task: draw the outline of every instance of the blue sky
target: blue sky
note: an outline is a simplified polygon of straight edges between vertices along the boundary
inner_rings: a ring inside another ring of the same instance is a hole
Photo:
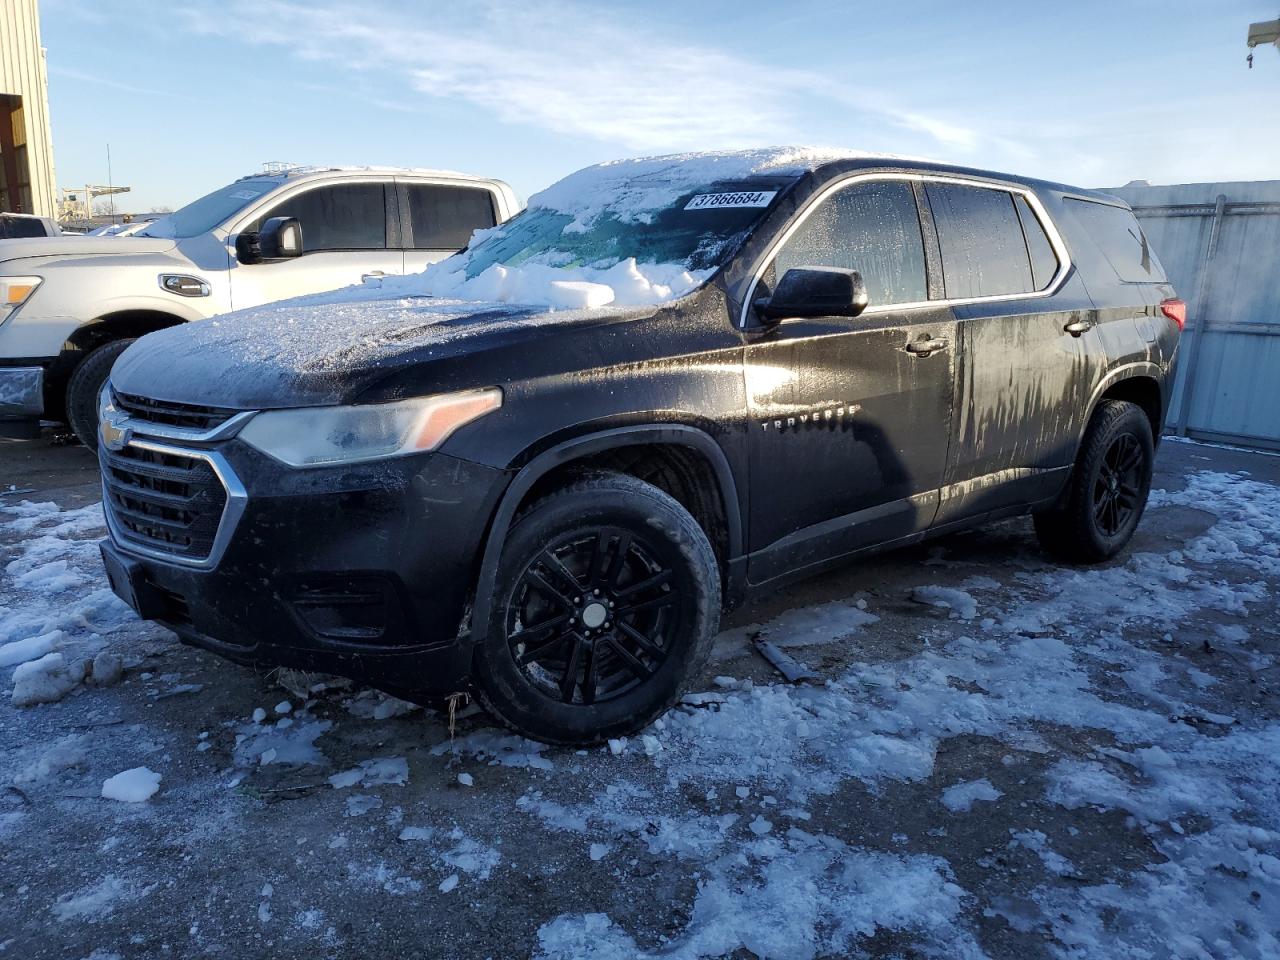
[[[645,0],[609,3],[470,0],[465,3],[394,0],[41,0],[57,173],[62,186],[106,181],[105,144],[111,143],[114,181],[134,187],[120,208],[176,207],[268,161],[443,167],[502,177],[524,197],[576,168],[610,158],[688,150],[795,143],[911,154],[1095,186],[1143,178],[1155,183],[1279,177],[1280,51],[1260,48],[1252,72],[1244,66],[1246,25],[1278,15],[1275,2],[1142,0],[1079,3],[809,0],[752,3],[747,0]]]

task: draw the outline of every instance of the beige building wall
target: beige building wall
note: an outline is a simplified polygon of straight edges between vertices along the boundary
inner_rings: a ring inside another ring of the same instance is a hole
[[[46,62],[41,43],[37,0],[0,0],[0,210],[54,217],[56,187],[48,106]]]

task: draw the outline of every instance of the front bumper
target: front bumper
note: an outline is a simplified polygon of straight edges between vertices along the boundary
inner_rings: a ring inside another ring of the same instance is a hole
[[[38,419],[43,412],[44,370],[41,366],[25,366],[21,367],[0,367],[0,424],[18,422],[33,423],[38,427]]]
[[[335,467],[291,469],[234,439],[215,448],[244,493],[242,507],[225,537],[216,563],[210,569],[148,556],[114,527],[102,550],[114,590],[145,618],[164,623],[185,641],[244,663],[279,665],[339,674],[409,693],[446,693],[458,689],[469,671],[470,644],[461,634],[488,522],[508,479],[505,472],[436,453]]]

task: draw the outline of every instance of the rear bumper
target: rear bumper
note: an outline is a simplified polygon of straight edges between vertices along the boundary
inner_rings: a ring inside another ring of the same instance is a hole
[[[337,468],[289,469],[235,440],[219,449],[245,491],[244,505],[217,564],[208,570],[149,557],[115,534],[102,547],[114,590],[144,617],[164,624],[186,641],[242,663],[288,666],[338,674],[407,692],[444,693],[458,689],[469,671],[470,643],[462,634],[484,534],[507,478],[504,472],[435,453]],[[120,568],[129,569],[128,586],[117,583]]]

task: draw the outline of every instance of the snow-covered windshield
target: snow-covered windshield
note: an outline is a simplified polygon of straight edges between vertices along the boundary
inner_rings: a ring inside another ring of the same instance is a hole
[[[280,181],[264,178],[239,180],[207,195],[154,222],[136,235],[140,236],[181,239],[200,235],[219,225],[252,202],[277,186]]]
[[[579,267],[607,268],[630,258],[641,264],[676,264],[693,273],[721,266],[761,218],[787,181],[772,179],[711,184],[677,198],[670,206],[638,216],[611,204],[601,208],[585,222],[572,214],[546,207],[531,208],[508,223],[486,234],[464,255],[466,276],[474,278],[495,264],[510,268],[531,262],[564,268]]]
[[[527,210],[507,223],[476,234],[466,251],[428,269],[414,286],[427,295],[474,300],[542,304],[564,309],[657,304],[683,296],[705,282],[733,256],[774,205],[803,174],[824,157],[805,149],[782,149],[692,154],[618,161],[580,170],[532,197]]]

